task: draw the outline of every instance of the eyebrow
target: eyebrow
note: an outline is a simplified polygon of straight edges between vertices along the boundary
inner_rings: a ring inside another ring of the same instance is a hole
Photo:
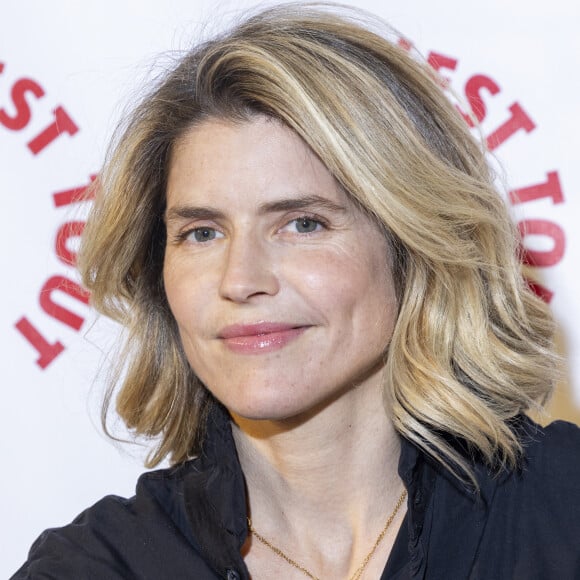
[[[308,209],[324,209],[338,213],[346,213],[347,207],[322,196],[313,194],[290,198],[285,198],[278,200],[263,203],[258,206],[258,213],[262,215],[270,213],[275,213],[287,211],[294,211]],[[220,210],[207,206],[177,205],[167,209],[164,218],[166,222],[170,222],[182,219],[215,220],[223,219],[226,215]]]

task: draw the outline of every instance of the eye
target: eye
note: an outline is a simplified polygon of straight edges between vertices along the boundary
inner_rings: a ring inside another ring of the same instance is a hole
[[[187,238],[196,242],[202,243],[211,241],[221,236],[219,232],[213,228],[209,227],[199,227],[193,229],[186,233]]]
[[[297,233],[311,233],[316,231],[322,227],[322,223],[316,219],[309,217],[306,216],[295,219],[292,223],[296,225],[295,226]]]

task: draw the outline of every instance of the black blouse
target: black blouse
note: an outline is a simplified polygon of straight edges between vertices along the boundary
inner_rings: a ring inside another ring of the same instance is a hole
[[[526,453],[522,469],[493,476],[476,460],[473,465],[479,487],[478,491],[465,485],[404,439],[398,471],[408,490],[408,509],[381,580],[580,580],[580,428],[560,420],[543,429],[525,417],[520,419],[518,427]],[[53,578],[61,580],[181,580],[250,579],[240,551],[247,534],[244,478],[237,457],[228,416],[219,408],[209,418],[205,448],[200,457],[176,467],[145,473],[139,480],[135,496],[129,499],[108,496],[81,514],[67,527],[45,531],[32,546],[28,560],[14,575],[12,580]]]

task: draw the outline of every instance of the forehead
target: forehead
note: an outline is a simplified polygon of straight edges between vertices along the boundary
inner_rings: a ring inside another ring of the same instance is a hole
[[[323,194],[346,203],[349,198],[322,162],[297,134],[278,121],[264,116],[259,116],[247,122],[232,122],[220,119],[208,119],[192,128],[175,143],[170,159],[167,187],[168,203],[184,196],[214,196],[228,194],[238,196],[243,195],[258,199],[275,195],[306,194]]]

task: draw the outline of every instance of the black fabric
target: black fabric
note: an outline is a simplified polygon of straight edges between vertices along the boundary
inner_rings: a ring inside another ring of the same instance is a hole
[[[580,428],[560,420],[543,429],[523,417],[519,427],[526,454],[522,470],[493,477],[477,462],[474,467],[480,491],[465,486],[407,441],[403,439],[399,473],[408,490],[408,510],[381,580],[580,580]],[[239,551],[247,535],[245,487],[226,412],[218,409],[209,418],[207,442],[200,457],[177,467],[146,473],[139,479],[135,497],[130,499],[108,496],[81,514],[69,526],[45,531],[32,546],[28,560],[12,579],[105,580],[217,579],[248,580],[249,575]]]
[[[381,576],[381,580],[400,580],[408,577],[409,554],[408,549],[409,536],[408,529],[408,513],[405,516],[398,533],[386,566]]]

